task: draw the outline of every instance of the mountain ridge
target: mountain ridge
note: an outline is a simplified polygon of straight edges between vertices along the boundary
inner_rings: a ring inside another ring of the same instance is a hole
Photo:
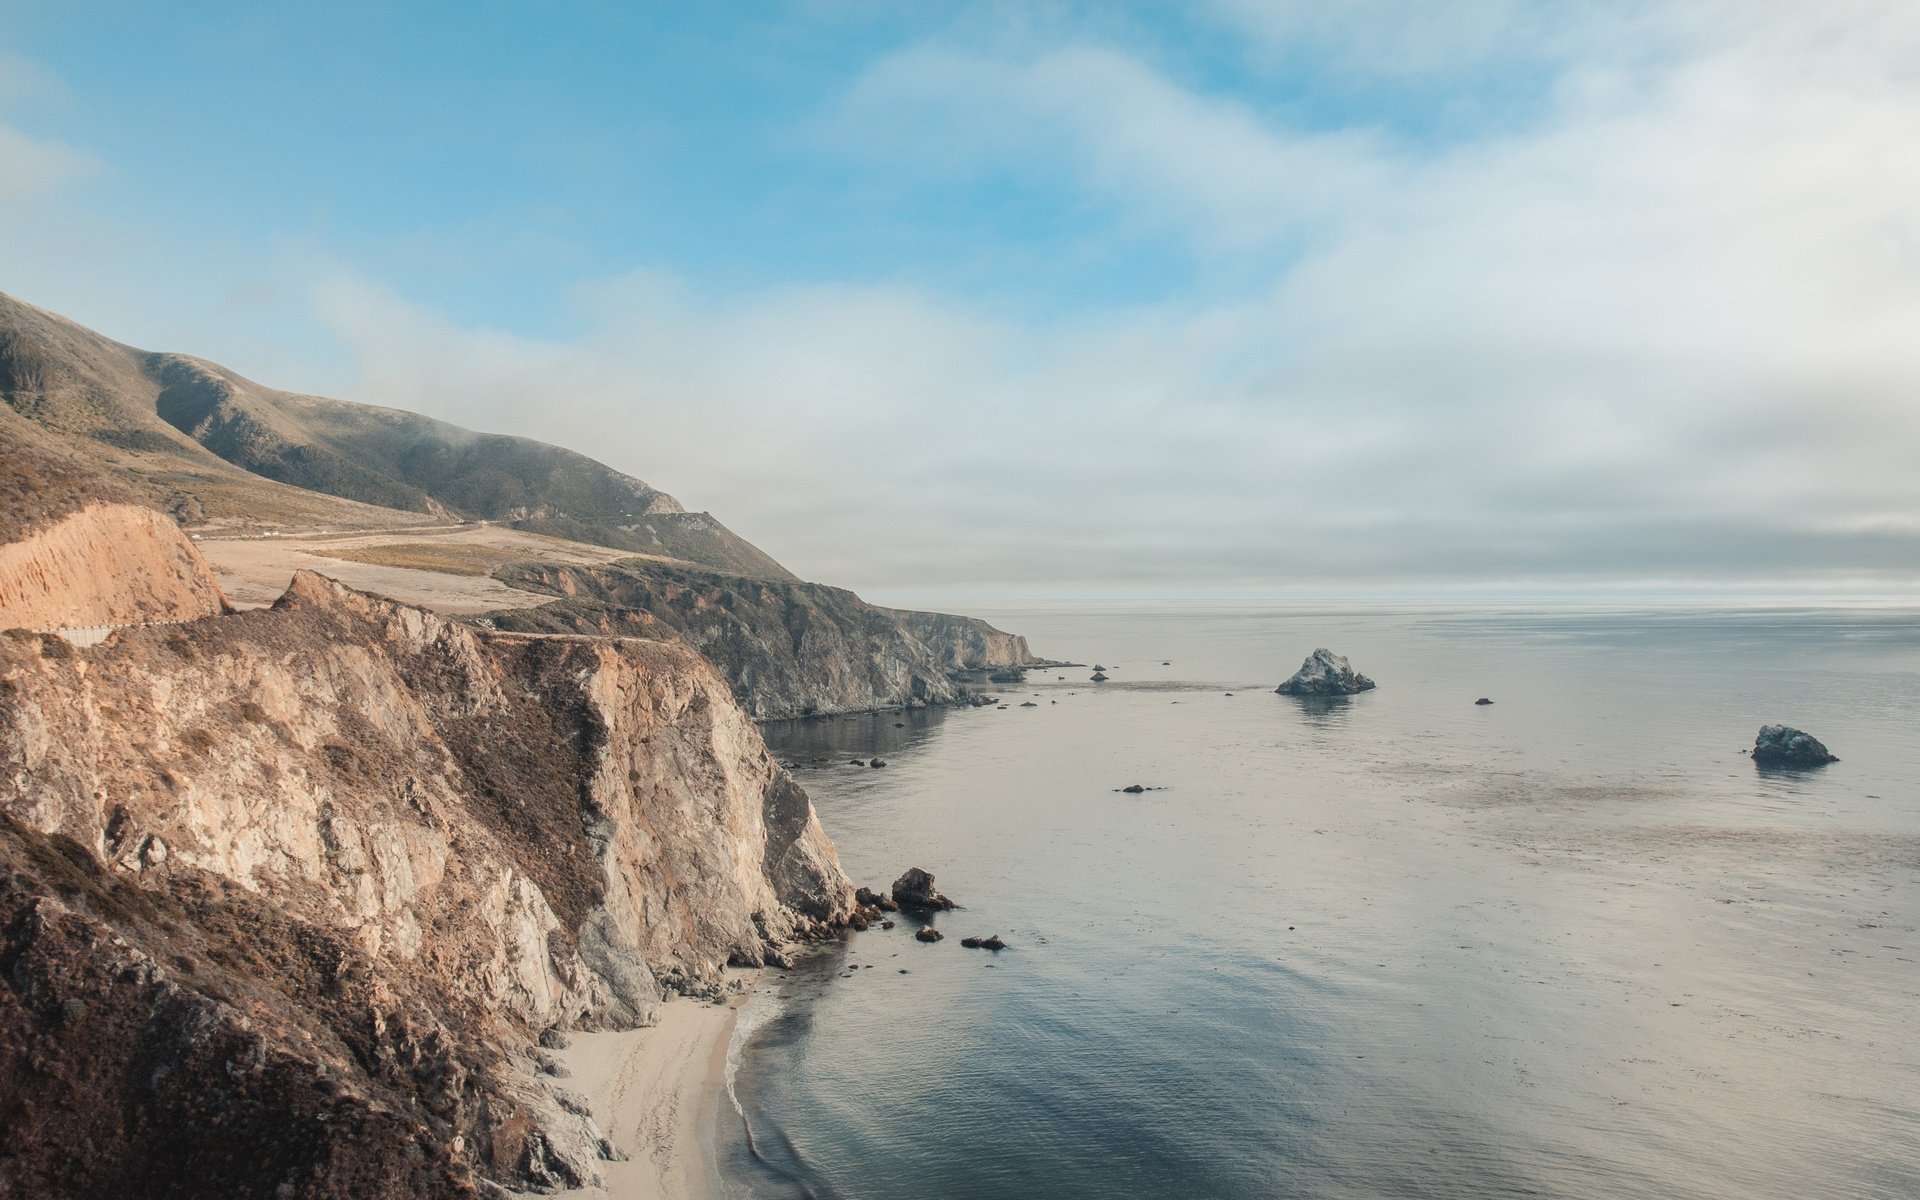
[[[186,525],[267,523],[392,525],[423,516],[440,522],[479,520],[637,553],[665,554],[712,569],[765,578],[795,579],[787,569],[708,513],[687,511],[675,498],[632,476],[571,450],[525,437],[478,432],[406,410],[273,389],[197,355],[141,350],[0,292],[0,400],[13,412],[65,442],[65,448],[146,492],[151,501]]]

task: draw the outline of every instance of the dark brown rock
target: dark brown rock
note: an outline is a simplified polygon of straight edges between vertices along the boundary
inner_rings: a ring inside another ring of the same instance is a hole
[[[955,907],[954,903],[934,888],[934,876],[917,866],[909,869],[893,883],[891,890],[892,897],[902,911],[913,912],[943,911]]]

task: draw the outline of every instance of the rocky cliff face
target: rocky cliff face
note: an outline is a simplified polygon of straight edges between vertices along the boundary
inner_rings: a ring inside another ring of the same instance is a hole
[[[846,920],[852,892],[805,796],[772,759],[713,667],[681,644],[494,635],[303,575],[273,609],[124,632],[90,650],[28,633],[0,634],[0,1126],[12,1131],[0,1158],[0,1194],[417,1196],[467,1194],[490,1180],[544,1188],[594,1183],[603,1142],[580,1102],[541,1070],[542,1031],[645,1024],[666,987],[711,989],[724,963],[759,963]]]
[[[886,609],[881,610],[900,622],[907,631],[931,650],[944,668],[950,671],[989,671],[1026,666],[1035,662],[1024,637],[1004,632],[979,619],[949,614]]]
[[[967,692],[954,673],[1021,665],[1029,660],[1025,640],[967,618],[881,609],[844,590],[815,584],[755,579],[624,561],[594,568],[525,563],[495,573],[508,585],[563,598],[541,607],[492,614],[489,620],[503,630],[677,638],[699,649],[729,681],[739,702],[758,720],[955,702]]]
[[[223,612],[224,600],[210,569],[172,519],[142,505],[93,503],[0,547],[0,629],[119,625],[141,622],[190,620]]]

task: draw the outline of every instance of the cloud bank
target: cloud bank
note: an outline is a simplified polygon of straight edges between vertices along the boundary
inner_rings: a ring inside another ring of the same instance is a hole
[[[1223,4],[1224,16],[1257,35],[1254,55],[1302,43],[1404,77],[1509,52],[1554,65],[1551,87],[1531,119],[1484,135],[1429,141],[1378,127],[1301,128],[1237,95],[1208,93],[1113,45],[926,42],[874,62],[823,125],[891,170],[1015,172],[1096,201],[1109,237],[1177,240],[1196,284],[1158,306],[1101,307],[1035,322],[898,285],[830,282],[711,298],[643,271],[581,287],[579,339],[544,343],[454,326],[358,280],[330,285],[323,311],[358,357],[365,396],[583,445],[719,513],[809,574],[884,589],[966,583],[987,587],[1252,588],[1459,579],[1559,580],[1912,579],[1920,544],[1920,178],[1916,19],[1897,6],[1716,6],[1614,10],[1611,23],[1584,22],[1585,53],[1538,6],[1483,4],[1448,37],[1412,36],[1389,3],[1349,26],[1331,26],[1319,6]]]
[[[1069,229],[1057,251],[1150,259],[1169,281],[1153,298],[1030,305],[1015,270],[961,295],[924,270],[727,290],[647,264],[617,263],[573,288],[566,334],[541,336],[461,322],[445,298],[397,291],[374,264],[320,251],[301,258],[319,317],[344,351],[343,393],[577,447],[710,510],[802,573],[884,595],[1330,591],[1492,584],[1618,588],[1675,583],[1912,587],[1920,567],[1920,157],[1911,152],[1920,112],[1920,10],[1893,3],[1546,4],[1491,0],[1444,6],[1374,0],[1349,5],[1213,0],[1211,35],[1235,55],[1231,71],[1198,70],[1121,21],[973,18],[880,55],[789,130],[786,150],[847,188],[935,198],[1005,189],[1042,200]],[[12,141],[0,126],[0,162],[25,180],[59,178],[60,147]]]

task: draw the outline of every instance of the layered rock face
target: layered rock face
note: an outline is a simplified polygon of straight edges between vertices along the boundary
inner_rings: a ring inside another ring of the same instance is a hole
[[[594,567],[525,564],[503,569],[495,577],[512,586],[563,597],[552,604],[491,615],[489,619],[500,630],[677,638],[699,649],[732,684],[737,699],[757,720],[952,703],[967,693],[956,673],[1019,666],[1030,661],[1025,640],[969,618],[891,610],[867,604],[851,592],[822,585],[758,579],[637,562]]]
[[[1317,648],[1307,657],[1298,671],[1275,690],[1281,694],[1313,697],[1347,695],[1373,689],[1376,685],[1371,679],[1354,671],[1347,659],[1324,648]]]
[[[1035,662],[1025,638],[999,630],[983,620],[950,614],[891,609],[881,610],[899,621],[906,630],[934,653],[938,662],[948,671],[957,672],[1018,668]]]
[[[0,548],[0,628],[54,628],[120,625],[151,621],[189,620],[220,613],[226,605],[211,571],[173,520],[149,508],[128,504],[90,504]]]
[[[0,1120],[12,1134],[0,1160],[0,1195],[461,1196],[491,1180],[542,1188],[594,1183],[602,1141],[580,1101],[541,1072],[536,1038],[546,1029],[624,1027],[648,1022],[667,982],[690,991],[713,986],[724,963],[759,963],[846,920],[853,893],[805,795],[768,755],[753,723],[712,668],[685,646],[656,642],[539,638],[487,633],[303,574],[274,609],[122,632],[88,651],[24,632],[0,636]]]

